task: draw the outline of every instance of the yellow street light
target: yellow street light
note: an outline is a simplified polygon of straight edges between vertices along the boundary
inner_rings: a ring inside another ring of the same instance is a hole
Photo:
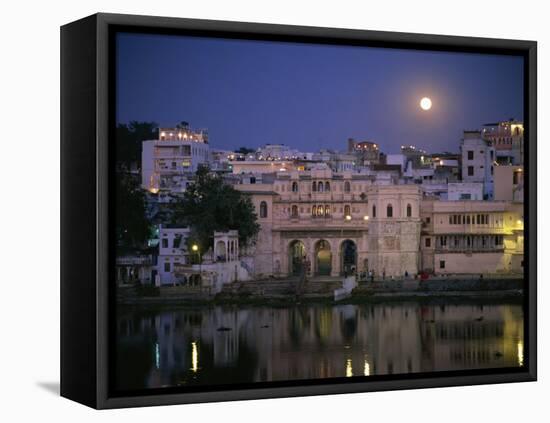
[[[198,245],[194,244],[192,246],[192,250],[196,252],[197,250],[198,252]]]

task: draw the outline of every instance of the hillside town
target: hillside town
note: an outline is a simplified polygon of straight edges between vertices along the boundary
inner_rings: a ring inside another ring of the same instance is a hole
[[[185,123],[171,128],[158,128],[158,137],[141,141],[141,163],[126,171],[139,178],[148,214],[154,229],[143,250],[118,254],[116,258],[116,282],[118,286],[138,285],[160,287],[184,287],[190,290],[206,289],[215,293],[235,283],[261,285],[262,281],[283,280],[294,278],[317,280],[344,280],[350,276],[362,281],[466,277],[513,276],[522,277],[524,262],[524,130],[522,121],[508,120],[485,124],[474,130],[465,130],[454,152],[428,152],[414,145],[402,145],[398,154],[385,153],[382,146],[374,140],[347,139],[338,150],[301,151],[298,145],[268,144],[256,149],[248,148],[232,151],[217,149],[205,129],[194,129]],[[238,228],[225,231],[213,231],[208,244],[190,244],[188,239],[193,228],[164,223],[160,216],[165,208],[183,196],[202,167],[250,199],[254,207],[259,230],[252,243],[241,245]]]

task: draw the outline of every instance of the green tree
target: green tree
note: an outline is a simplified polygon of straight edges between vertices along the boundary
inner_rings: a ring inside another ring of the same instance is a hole
[[[183,196],[172,205],[172,224],[179,226],[188,226],[192,229],[188,241],[189,246],[197,243],[202,253],[206,252],[213,242],[213,231],[238,230],[240,244],[244,246],[253,242],[260,228],[252,202],[249,197],[243,194],[224,182],[219,176],[210,173],[207,167],[200,167],[196,173],[194,182],[188,186]]]
[[[119,168],[129,169],[134,165],[140,168],[141,163],[142,141],[147,140],[158,139],[158,125],[154,122],[144,122],[132,121],[127,124],[118,124],[116,130],[116,137],[115,141],[116,149],[116,161]]]
[[[150,223],[146,216],[145,195],[138,182],[135,176],[121,172],[117,172],[115,179],[115,211],[116,227],[115,231],[116,235],[117,245],[119,252],[124,252],[146,248],[145,247],[151,231]]]

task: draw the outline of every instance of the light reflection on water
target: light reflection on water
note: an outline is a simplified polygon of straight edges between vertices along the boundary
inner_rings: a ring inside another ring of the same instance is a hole
[[[500,367],[523,366],[523,313],[520,305],[510,304],[486,305],[468,304],[427,305],[409,302],[401,304],[317,305],[281,307],[223,306],[156,311],[142,310],[120,310],[117,320],[117,387],[124,390],[175,386],[214,385],[218,384],[391,374]]]

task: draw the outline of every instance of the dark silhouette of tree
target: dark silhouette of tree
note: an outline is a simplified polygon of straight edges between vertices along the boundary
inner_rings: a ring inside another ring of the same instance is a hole
[[[116,130],[116,139],[115,139],[117,167],[128,170],[135,166],[137,169],[141,169],[141,163],[142,141],[149,140],[158,139],[158,125],[154,122],[144,122],[132,121],[127,124],[118,124]]]
[[[145,247],[150,234],[150,223],[146,217],[145,198],[144,191],[139,187],[139,182],[135,176],[127,173],[117,172],[115,179],[115,203],[116,235],[117,247],[120,253],[147,248]]]
[[[172,207],[172,224],[178,226],[188,226],[192,229],[188,241],[189,246],[197,243],[202,253],[206,252],[213,242],[213,231],[238,230],[240,246],[244,246],[254,242],[255,237],[260,229],[254,207],[249,197],[227,184],[217,175],[210,173],[207,167],[200,167],[196,172],[194,182],[188,186],[183,196],[175,201]]]

